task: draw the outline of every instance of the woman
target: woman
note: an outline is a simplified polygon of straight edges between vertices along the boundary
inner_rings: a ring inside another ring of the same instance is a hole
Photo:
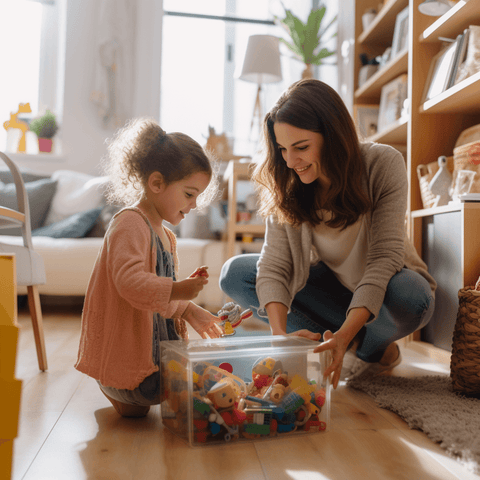
[[[389,146],[371,143],[360,143],[351,117],[339,94],[319,80],[302,80],[289,87],[266,116],[264,122],[265,155],[252,174],[260,195],[260,214],[267,217],[265,241],[260,255],[244,255],[232,258],[223,266],[220,282],[222,290],[244,307],[252,308],[259,318],[267,317],[274,335],[294,334],[323,341],[314,351],[332,350],[333,360],[325,375],[332,373],[335,389],[341,376],[345,353],[344,378],[365,372],[376,374],[400,364],[400,351],[395,341],[426,325],[432,316],[436,284],[405,234],[405,217],[408,185],[404,159],[400,153]]]

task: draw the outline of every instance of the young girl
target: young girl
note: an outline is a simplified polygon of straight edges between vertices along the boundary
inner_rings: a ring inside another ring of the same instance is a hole
[[[97,380],[100,388],[121,416],[145,416],[152,405],[161,403],[163,393],[159,357],[159,341],[187,338],[186,321],[204,338],[217,338],[223,333],[215,316],[192,302],[208,281],[205,267],[199,268],[187,280],[177,281],[176,272],[178,265],[175,234],[164,226],[164,220],[176,226],[191,210],[209,201],[215,195],[217,186],[210,162],[200,145],[188,136],[180,133],[165,133],[154,120],[136,118],[117,133],[108,148],[108,161],[106,168],[111,180],[109,199],[112,203],[129,205],[114,216],[107,231],[88,285],[83,312],[80,344],[76,368]]]
[[[319,80],[303,80],[289,87],[266,116],[264,122],[265,155],[252,174],[259,188],[261,202],[260,213],[267,217],[265,240],[261,254],[233,257],[222,268],[220,283],[223,291],[245,308],[251,307],[259,317],[267,317],[273,334],[293,334],[324,341],[314,351],[331,350],[334,360],[325,375],[332,373],[335,388],[341,376],[345,355],[344,378],[366,372],[374,375],[400,364],[400,351],[395,341],[426,325],[432,316],[436,284],[412,245],[405,237],[405,219],[408,186],[404,159],[400,153],[389,146],[371,143],[360,143],[351,117],[339,94]]]

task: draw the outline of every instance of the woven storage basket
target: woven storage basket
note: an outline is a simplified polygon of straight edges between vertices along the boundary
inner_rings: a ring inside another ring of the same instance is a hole
[[[480,193],[480,141],[476,141],[460,146],[454,149],[454,157],[453,185],[455,185],[457,173],[461,170],[468,170],[475,171],[476,173],[471,187],[469,193]]]
[[[431,208],[434,204],[436,196],[433,194],[429,188],[429,184],[432,179],[439,169],[438,160],[427,164],[422,164],[417,166],[417,175],[418,177],[423,208]],[[447,157],[447,167],[451,174],[453,171],[453,157]]]
[[[450,370],[450,374],[452,381],[453,390],[464,394],[480,397],[480,289],[480,278],[475,287],[467,287],[459,290],[459,307],[453,337],[452,352]]]

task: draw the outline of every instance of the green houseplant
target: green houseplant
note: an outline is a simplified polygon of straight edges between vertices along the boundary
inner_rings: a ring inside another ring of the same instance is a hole
[[[58,130],[58,123],[57,125],[55,114],[49,110],[46,110],[45,114],[32,120],[29,126],[30,130],[34,132],[37,136],[39,141],[39,151],[44,152],[51,152],[52,150],[53,140],[52,140]]]
[[[282,4],[286,14],[284,19],[275,16],[275,20],[286,30],[290,37],[291,41],[288,41],[283,38],[278,39],[291,50],[296,58],[304,63],[306,67],[302,74],[302,78],[312,78],[313,76],[311,65],[321,65],[324,59],[337,53],[325,47],[321,48],[326,42],[337,35],[336,31],[326,41],[323,38],[325,34],[338,18],[335,15],[324,28],[321,28],[323,19],[326,12],[326,7],[322,5],[318,9],[314,9],[310,12],[306,24]]]

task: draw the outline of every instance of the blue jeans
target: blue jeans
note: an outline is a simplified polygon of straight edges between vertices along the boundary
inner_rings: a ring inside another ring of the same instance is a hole
[[[363,327],[357,337],[360,341],[357,351],[357,356],[367,362],[379,362],[389,344],[425,326],[432,317],[434,309],[434,299],[428,281],[416,272],[404,268],[393,276],[388,284],[383,304],[375,321]],[[287,317],[287,333],[302,329],[306,329],[323,334],[326,330],[337,331],[343,324],[353,293],[341,284],[330,269],[323,262],[311,267],[307,285],[296,294]],[[267,322],[268,320],[258,315],[259,302],[256,292],[256,281],[258,254],[244,254],[229,259],[223,266],[220,276],[220,287],[230,297],[244,308],[251,308],[257,318]]]

